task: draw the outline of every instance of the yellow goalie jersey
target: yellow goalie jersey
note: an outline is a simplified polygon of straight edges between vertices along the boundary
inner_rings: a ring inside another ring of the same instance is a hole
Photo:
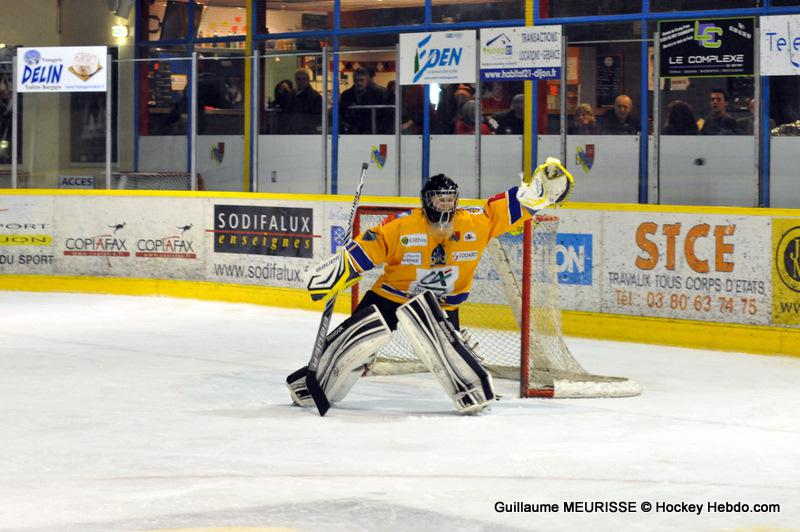
[[[356,268],[362,273],[384,263],[384,271],[371,289],[379,295],[395,302],[403,303],[425,290],[433,291],[445,309],[452,310],[468,299],[474,275],[482,254],[491,239],[509,231],[532,216],[517,200],[517,186],[494,196],[482,206],[457,209],[453,222],[453,231],[450,237],[442,241],[435,240],[422,208],[416,208],[395,217],[389,217],[378,226],[367,230],[348,244],[346,249]]]

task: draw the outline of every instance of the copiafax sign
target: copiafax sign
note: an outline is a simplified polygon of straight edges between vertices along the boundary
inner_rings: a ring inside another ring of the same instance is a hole
[[[760,18],[760,74],[765,75],[800,75],[800,15],[786,15],[784,16],[768,16]]]
[[[426,33],[400,34],[400,85],[440,83],[476,83],[476,32],[472,30]]]
[[[88,47],[52,47],[18,48],[17,55],[16,89],[20,92],[105,92],[107,88],[107,48],[103,46],[92,46]]]

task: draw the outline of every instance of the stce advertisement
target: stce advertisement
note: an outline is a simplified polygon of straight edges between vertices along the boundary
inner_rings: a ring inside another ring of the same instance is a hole
[[[692,320],[765,325],[770,323],[771,311],[770,254],[767,241],[762,237],[770,232],[770,217],[656,213],[617,213],[606,219],[602,304],[603,312]]]

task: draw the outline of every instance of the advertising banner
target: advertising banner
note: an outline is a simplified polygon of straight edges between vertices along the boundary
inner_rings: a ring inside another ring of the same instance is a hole
[[[425,33],[400,34],[400,85],[412,85],[438,83],[476,83],[476,32],[473,30]]]
[[[599,211],[571,211],[562,209],[557,212],[560,219],[556,241],[556,271],[562,304],[565,309],[590,312],[598,310],[603,279],[602,257],[603,213]]]
[[[561,26],[528,27],[490,28],[480,30],[480,65],[481,81],[501,81],[551,79],[559,79],[561,74]]]
[[[748,76],[754,75],[754,17],[746,18],[731,18],[667,21],[659,21],[658,28],[660,39],[660,74],[661,78],[682,77]]]
[[[773,218],[772,235],[773,253],[774,257],[772,275],[773,300],[772,319],[774,324],[800,326],[800,218],[786,219]]]
[[[765,235],[770,234],[770,217],[657,213],[611,212],[605,214],[603,244],[603,284],[601,311],[609,313],[745,324],[769,324],[771,315],[770,254]]]
[[[303,290],[303,276],[309,268],[337,251],[343,245],[351,207],[350,202],[278,199],[156,197],[71,195],[0,196],[0,275],[53,275],[205,281]],[[536,260],[554,259],[562,308],[567,310],[721,323],[800,327],[800,218],[721,213],[576,209],[557,210],[559,223],[552,255],[539,251]],[[491,261],[480,261],[469,302],[497,303],[497,272]],[[511,267],[519,276],[523,260],[521,247],[509,246]],[[506,245],[520,237],[508,234],[499,239]],[[377,277],[378,270],[366,274],[367,283]]]
[[[52,275],[54,271],[54,241],[53,198],[45,196],[9,196],[0,198],[0,274],[45,275]]]
[[[17,64],[16,89],[20,92],[105,92],[107,88],[107,48],[103,46],[82,46],[80,47],[53,47],[19,48],[17,52]]]
[[[780,16],[770,16],[760,17],[760,73],[765,76],[778,75],[800,75],[800,15],[784,15]]]
[[[278,201],[274,202],[252,201],[234,199],[229,201],[213,199],[208,206],[209,214],[206,228],[208,252],[206,275],[209,280],[220,282],[303,288],[303,274],[311,265],[325,257],[329,251],[324,212],[326,204],[298,201]]]
[[[175,198],[147,198],[147,202],[139,198],[127,198],[66,196],[57,198],[56,216],[60,221],[56,235],[56,273],[64,275],[86,275],[145,278],[199,280],[203,278],[203,202]]]

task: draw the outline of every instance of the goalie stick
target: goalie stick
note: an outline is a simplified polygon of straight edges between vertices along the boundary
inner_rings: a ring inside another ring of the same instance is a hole
[[[321,387],[317,378],[317,371],[321,357],[326,346],[326,339],[337,295],[335,293],[326,303],[317,333],[306,377],[306,386],[316,406],[320,416],[324,416],[330,408],[330,402]],[[353,225],[363,186],[365,175],[369,165],[365,162],[362,166],[359,182],[356,188],[347,229],[344,240],[345,246],[352,237]]]

